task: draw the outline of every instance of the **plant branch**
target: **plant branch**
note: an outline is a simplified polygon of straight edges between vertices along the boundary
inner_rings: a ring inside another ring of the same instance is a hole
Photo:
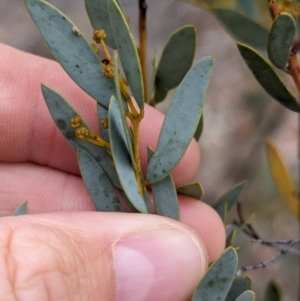
[[[146,19],[147,5],[146,0],[138,0],[139,2],[139,50],[139,54],[141,65],[142,73],[144,88],[145,100],[149,99],[148,98],[147,76],[147,34]]]
[[[252,238],[252,242],[255,242],[260,243],[269,247],[277,247],[284,244],[289,244],[294,241],[292,240],[273,240],[269,241],[267,240],[261,239],[258,233],[256,232],[251,224],[245,222],[244,218],[242,214],[242,205],[239,201],[237,204],[237,212],[239,220],[232,221],[232,225],[239,228],[242,227],[242,232],[249,237]],[[300,255],[300,251],[293,249],[289,249],[288,251],[295,254]]]
[[[130,109],[130,115],[128,117],[131,118],[130,116],[131,114],[135,119],[138,115],[138,113],[128,92],[127,87],[123,79],[119,76],[119,80],[120,88],[122,94],[126,100],[127,103]]]
[[[264,268],[269,264],[273,262],[278,258],[283,255],[288,251],[289,251],[292,246],[300,242],[300,239],[296,239],[291,241],[290,242],[287,247],[286,247],[282,249],[276,254],[267,260],[260,263],[256,265],[249,266],[245,266],[238,270],[236,274],[236,276],[238,276],[247,271],[260,268]]]
[[[268,0],[268,5],[271,16],[273,20],[275,19],[280,12],[277,0]]]
[[[270,246],[275,247],[281,247],[283,245],[287,245],[291,244],[294,240],[268,240],[258,239],[254,239],[250,241],[252,242]],[[300,256],[300,251],[296,249],[292,248],[291,247],[288,251],[293,254]],[[299,241],[300,243],[300,238]]]
[[[297,43],[294,47],[292,47],[290,55],[288,61],[287,72],[292,78],[296,86],[299,93],[300,93],[300,70],[298,60],[297,53],[299,46]]]
[[[247,235],[254,239],[259,239],[259,236],[254,229],[251,224],[247,223],[245,224],[245,221],[242,212],[242,204],[239,202],[237,202],[237,212],[239,220],[240,221],[234,221],[233,224],[239,227],[246,225],[245,226],[242,231]]]

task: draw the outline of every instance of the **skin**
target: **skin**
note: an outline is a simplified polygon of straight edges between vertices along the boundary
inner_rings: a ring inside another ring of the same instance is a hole
[[[209,263],[221,253],[224,247],[225,235],[224,228],[218,216],[208,205],[188,197],[179,196],[181,222],[158,216],[123,213],[106,213],[96,212],[81,179],[75,153],[69,146],[57,129],[45,105],[40,88],[41,82],[62,94],[74,106],[97,132],[97,124],[94,101],[76,86],[57,63],[19,51],[4,45],[0,45],[0,124],[1,132],[0,163],[0,262],[0,300],[16,301],[41,300],[123,300],[176,300],[181,301],[188,300]],[[141,156],[143,171],[146,167],[146,144],[155,148],[163,118],[161,113],[150,107],[146,107],[146,113],[141,125]],[[196,142],[192,142],[181,162],[172,173],[177,186],[193,180],[199,168],[200,154]],[[30,215],[15,217],[10,216],[15,208],[26,200]]]

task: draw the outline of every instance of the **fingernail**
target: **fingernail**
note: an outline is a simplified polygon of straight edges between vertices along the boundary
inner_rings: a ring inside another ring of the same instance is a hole
[[[189,297],[199,281],[207,266],[207,257],[205,248],[196,237],[174,229],[160,229],[136,234],[125,238],[116,243],[114,251],[116,275],[116,282],[117,296],[116,300],[121,301],[147,301],[160,300],[169,301],[184,300]]]

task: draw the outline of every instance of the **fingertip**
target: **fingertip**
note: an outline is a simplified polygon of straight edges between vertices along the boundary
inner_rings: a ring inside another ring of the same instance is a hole
[[[183,196],[179,196],[180,204],[180,221],[196,231],[201,238],[205,244],[208,252],[209,262],[214,261],[222,252],[224,250],[226,237],[224,224],[215,210],[210,206],[201,201],[198,201],[189,197]]]
[[[73,300],[80,297],[88,296],[90,300],[142,300],[146,301],[159,300],[187,300],[206,270],[208,265],[206,248],[191,229],[174,220],[154,215],[84,212],[74,212],[72,213],[57,213],[38,215],[28,215],[17,217],[8,217],[1,220],[0,227],[1,231],[0,246],[7,246],[7,239],[13,237],[10,242],[11,251],[18,264],[14,267],[18,275],[15,285],[15,294],[21,294],[26,300],[37,299],[47,293],[51,300],[57,300],[61,298],[60,292],[68,292],[68,299]],[[5,252],[0,253],[0,261],[5,259]],[[4,292],[0,288],[0,299],[4,299]],[[25,291],[16,291],[21,287],[27,287]],[[5,265],[7,261],[1,261]]]
[[[118,287],[117,300],[127,301],[128,300],[162,300],[162,295],[164,300],[186,300],[195,287],[207,267],[207,256],[205,247],[198,242],[196,238],[193,238],[185,233],[172,229],[161,229],[150,231],[127,237],[118,243],[115,249],[116,270]],[[184,247],[184,252],[181,251]]]

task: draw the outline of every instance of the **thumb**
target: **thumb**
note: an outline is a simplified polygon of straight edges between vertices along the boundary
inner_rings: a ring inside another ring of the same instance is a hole
[[[5,217],[0,219],[0,276],[1,280],[0,293],[0,300],[64,300],[143,301],[150,300],[179,301],[186,300],[191,294],[207,267],[208,263],[206,249],[201,240],[194,232],[182,224],[173,220],[154,215],[111,213],[85,212],[75,212],[73,213],[57,213],[38,215],[28,215],[16,217]]]

